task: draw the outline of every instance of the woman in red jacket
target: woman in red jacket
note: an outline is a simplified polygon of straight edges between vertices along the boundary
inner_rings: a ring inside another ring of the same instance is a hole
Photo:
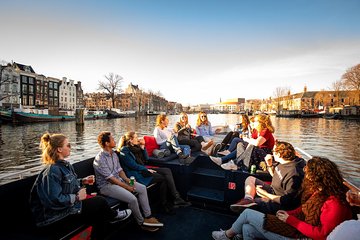
[[[291,211],[287,211],[280,210],[274,215],[264,214],[251,209],[247,209],[240,215],[231,228],[225,231],[221,230],[212,232],[213,239],[229,239],[238,234],[245,239],[288,239],[308,238],[324,240],[334,228],[342,222],[351,218],[351,211],[345,196],[347,189],[342,182],[342,177],[335,163],[325,158],[317,157],[310,159],[304,168],[305,176],[302,186],[302,203],[300,207]]]

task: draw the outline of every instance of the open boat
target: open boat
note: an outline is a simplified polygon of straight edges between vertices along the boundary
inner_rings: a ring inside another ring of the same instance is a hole
[[[108,239],[200,239],[209,239],[212,231],[224,227],[229,227],[236,219],[238,215],[229,211],[229,205],[235,202],[244,196],[244,183],[246,178],[252,174],[240,170],[232,171],[225,171],[211,161],[209,157],[197,152],[192,154],[196,159],[189,165],[182,165],[174,154],[162,159],[150,158],[149,165],[171,168],[178,191],[184,199],[190,200],[193,206],[177,209],[176,215],[172,216],[157,213],[158,199],[156,192],[156,185],[148,189],[150,202],[154,215],[166,224],[162,229],[153,233],[141,231],[132,218],[113,227]],[[36,175],[0,186],[1,212],[6,217],[0,233],[0,239],[70,239],[86,229],[87,225],[75,221],[68,217],[56,225],[52,231],[36,228],[32,219],[29,204],[29,191],[36,177]],[[92,166],[93,158],[72,164],[79,177],[84,177],[95,173]],[[270,175],[259,171],[252,175],[265,181],[271,181]],[[125,208],[124,203],[108,198],[110,206]],[[87,189],[89,193],[96,190],[93,185]]]

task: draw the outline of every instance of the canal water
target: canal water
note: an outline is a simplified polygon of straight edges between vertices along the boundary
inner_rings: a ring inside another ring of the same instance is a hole
[[[41,135],[46,132],[55,133],[62,133],[68,136],[71,143],[72,149],[70,160],[73,162],[80,161],[95,156],[99,150],[97,142],[97,136],[100,131],[111,131],[114,135],[117,142],[126,131],[134,130],[141,135],[151,135],[154,128],[156,116],[144,116],[136,118],[130,118],[95,120],[86,121],[83,127],[76,126],[75,122],[43,123],[18,126],[6,125],[0,125],[0,183],[1,185],[6,175],[23,171],[40,165],[40,154],[39,143]],[[295,146],[304,150],[308,153],[314,156],[324,156],[336,162],[342,171],[345,177],[351,179],[352,182],[360,187],[360,121],[354,121],[321,119],[323,118],[305,119],[277,118],[274,116],[272,119],[275,130],[275,137],[280,140],[288,141]],[[239,116],[234,114],[209,114],[209,119],[213,125],[227,125],[232,126],[239,121]],[[173,126],[178,119],[179,115],[169,115],[169,126]],[[189,115],[189,122],[194,128],[197,115]],[[220,142],[224,135],[220,135],[217,138]]]

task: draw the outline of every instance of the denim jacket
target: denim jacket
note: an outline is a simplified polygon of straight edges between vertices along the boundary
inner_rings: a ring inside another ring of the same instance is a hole
[[[55,164],[47,165],[39,174],[31,190],[30,201],[31,209],[37,226],[44,226],[57,221],[71,214],[76,214],[81,212],[81,201],[76,201],[76,195],[80,189],[80,180],[77,179],[77,176],[72,165],[68,162],[64,160],[58,160]]]

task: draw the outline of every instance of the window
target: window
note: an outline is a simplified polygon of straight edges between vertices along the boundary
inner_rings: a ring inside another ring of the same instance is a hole
[[[33,96],[29,96],[29,103],[27,104],[32,105],[33,105],[33,100],[34,102]]]
[[[22,81],[21,79],[22,83],[27,83],[27,79],[26,76],[21,76]]]
[[[49,88],[53,88],[53,82],[49,82]]]
[[[57,97],[58,97],[58,91],[54,90],[54,96]]]
[[[29,78],[29,84],[34,84],[34,78],[30,77]]]
[[[34,85],[29,85],[29,93],[32,94],[33,94],[34,87],[32,86]]]
[[[27,94],[27,85],[22,85],[22,93]]]
[[[49,90],[49,96],[52,97],[53,95],[53,90]]]
[[[53,86],[56,90],[58,87],[58,83],[54,83]]]

